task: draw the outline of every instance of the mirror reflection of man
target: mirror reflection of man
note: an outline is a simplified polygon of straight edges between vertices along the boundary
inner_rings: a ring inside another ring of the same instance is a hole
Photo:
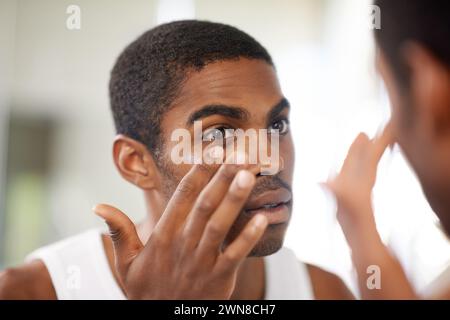
[[[116,166],[122,177],[142,190],[147,207],[146,219],[136,225],[121,211],[108,205],[99,205],[93,210],[109,224],[111,237],[96,229],[40,249],[29,255],[27,264],[5,271],[0,277],[0,297],[5,298],[90,299],[179,299],[304,299],[351,298],[351,294],[339,278],[317,267],[298,261],[292,251],[283,247],[283,241],[292,211],[292,180],[294,165],[294,149],[289,127],[289,102],[282,94],[273,62],[266,49],[250,36],[233,27],[216,23],[196,21],[177,21],[149,30],[128,46],[119,57],[111,73],[110,88],[111,106],[118,135],[114,141],[113,156]],[[172,131],[182,128],[192,131],[195,120],[202,120],[204,135],[210,137],[227,129],[265,129],[279,136],[280,169],[276,174],[268,176],[260,175],[260,163],[236,165],[174,164],[170,158],[170,152],[175,143],[170,138]],[[79,286],[68,288],[66,284],[66,271],[69,266],[78,266],[81,277]]]
[[[445,234],[450,235],[450,40],[450,2],[445,0],[376,0],[375,4],[381,9],[381,29],[374,30],[377,46],[377,67],[386,85],[391,103],[392,116],[390,122],[380,136],[370,140],[365,134],[360,134],[353,143],[339,175],[327,183],[338,199],[338,218],[351,249],[353,262],[357,270],[360,290],[363,299],[415,299],[424,297],[414,289],[398,261],[383,243],[377,231],[371,203],[371,192],[375,182],[378,163],[385,150],[390,144],[397,143],[416,174],[429,204],[438,217]],[[436,287],[432,286],[426,293],[434,298],[450,299],[450,268],[436,280]],[[377,266],[381,272],[380,290],[370,290],[366,284],[366,271],[369,266]]]

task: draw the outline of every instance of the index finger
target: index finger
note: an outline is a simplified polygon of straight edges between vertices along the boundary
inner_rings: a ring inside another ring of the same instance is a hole
[[[218,165],[207,165],[202,163],[202,164],[194,164],[187,174],[183,177],[169,201],[160,219],[157,224],[157,229],[161,228],[164,230],[163,234],[171,234],[171,232],[176,225],[181,225],[193,206],[198,195],[207,184],[220,166]]]
[[[383,130],[379,135],[372,139],[374,153],[373,154],[373,161],[378,162],[381,158],[385,151],[387,147],[395,142],[392,123],[390,120],[386,125]]]

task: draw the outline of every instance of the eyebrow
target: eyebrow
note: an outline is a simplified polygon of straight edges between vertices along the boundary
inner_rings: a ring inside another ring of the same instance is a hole
[[[290,110],[290,104],[288,100],[284,97],[274,106],[273,106],[269,113],[268,119],[269,123],[271,121],[283,111],[286,109]]]
[[[217,104],[212,104],[214,105],[209,105],[203,106],[200,110],[196,111],[190,115],[186,125],[192,125],[196,121],[209,116],[214,115],[221,115],[230,118],[241,120],[247,120],[250,116],[247,110],[241,107]]]
[[[189,117],[187,121],[187,126],[190,126],[194,124],[194,122],[212,115],[221,115],[226,117],[244,121],[249,119],[250,115],[248,111],[244,108],[238,106],[234,106],[219,104],[213,104],[204,106],[200,109],[192,113]],[[282,98],[277,104],[272,107],[270,111],[268,116],[269,120],[274,118],[286,108],[289,108],[289,103],[286,98]]]

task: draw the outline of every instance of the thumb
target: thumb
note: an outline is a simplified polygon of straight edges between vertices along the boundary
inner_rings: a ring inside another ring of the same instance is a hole
[[[93,211],[99,216],[104,219],[108,226],[113,244],[115,257],[116,267],[121,274],[125,274],[131,262],[142,249],[143,245],[138,236],[135,226],[128,216],[118,209],[106,204],[99,204],[93,207]]]

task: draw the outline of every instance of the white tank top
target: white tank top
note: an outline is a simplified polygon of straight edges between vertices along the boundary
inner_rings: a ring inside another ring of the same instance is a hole
[[[25,260],[28,262],[37,259],[42,260],[49,272],[58,299],[64,300],[71,299],[84,299],[89,300],[93,299],[118,300],[127,299],[117,283],[109,266],[101,237],[102,229],[93,229],[38,249],[27,256]],[[310,278],[306,265],[298,261],[295,255],[290,249],[284,247],[277,252],[269,256],[264,257],[266,286],[265,299],[270,300],[282,299],[289,300],[309,300],[314,298]]]

